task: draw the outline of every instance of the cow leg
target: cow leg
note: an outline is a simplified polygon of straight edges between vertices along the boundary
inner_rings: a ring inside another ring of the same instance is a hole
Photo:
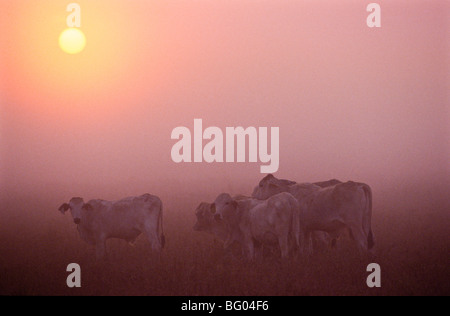
[[[313,239],[312,246],[313,244],[313,251],[315,252],[328,250],[328,249],[333,242],[331,235],[329,233],[322,231],[314,231],[316,232],[312,233]]]
[[[309,231],[307,231],[306,233],[305,231],[304,246],[304,253],[308,256],[312,255],[313,252],[312,237],[313,232]]]
[[[338,248],[337,247],[337,245],[338,237],[335,236],[331,239],[329,248],[334,249]]]
[[[156,224],[155,224],[151,222],[146,222],[144,226],[144,232],[148,239],[151,245],[152,250],[158,252],[160,252],[162,248],[157,231],[157,229]]]
[[[340,238],[340,231],[331,231],[333,232],[329,232],[330,238],[328,245],[329,250],[330,249],[334,249],[339,250],[340,243],[338,242]]]
[[[263,260],[264,246],[260,245],[257,247],[255,247],[255,256],[256,260],[260,261]]]
[[[264,248],[263,244],[255,240],[253,240],[254,249],[255,255],[255,259],[258,261],[263,260]]]
[[[289,256],[289,240],[288,235],[282,235],[280,236],[279,236],[278,240],[281,252],[281,256],[283,260]]]
[[[250,261],[254,260],[255,256],[254,246],[253,242],[249,242],[248,247],[248,258]]]
[[[106,238],[102,237],[96,242],[96,255],[97,259],[102,259],[105,257],[106,253]]]
[[[305,252],[305,248],[306,233],[302,231],[300,232],[299,232],[297,236],[298,254],[301,256],[303,256]]]
[[[301,232],[300,232],[298,240],[299,246],[299,254],[302,256],[306,255],[307,256],[311,255],[312,248],[311,250],[312,242],[312,233],[309,231],[303,231]]]
[[[351,235],[356,243],[360,254],[364,254],[368,252],[368,246],[367,237],[364,233],[362,229],[362,227],[358,227],[357,225],[353,225],[350,229]]]
[[[247,251],[248,249],[247,256],[248,260],[252,261],[255,257],[255,249],[253,241],[250,237],[249,239],[246,240],[245,243],[247,246]]]

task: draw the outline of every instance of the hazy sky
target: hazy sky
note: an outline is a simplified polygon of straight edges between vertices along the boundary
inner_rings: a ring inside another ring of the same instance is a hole
[[[32,0],[0,1],[0,162],[1,192],[19,192],[30,195],[42,192],[58,194],[58,198],[75,196],[114,198],[147,192],[158,194],[172,189],[185,194],[207,192],[206,199],[223,190],[251,192],[251,188],[262,176],[259,172],[259,164],[175,164],[171,159],[171,130],[179,125],[193,129],[193,118],[202,118],[204,126],[255,126],[280,127],[280,168],[276,176],[307,182],[333,178],[358,180],[369,183],[379,190],[405,183],[441,183],[449,177],[450,146],[449,79],[450,1],[377,1],[381,5],[382,28],[373,29],[366,26],[366,5],[371,1],[255,1],[245,0],[153,1],[79,0],[82,10],[82,29],[87,39],[86,49],[78,55],[67,55],[58,46],[58,36],[66,27],[66,6],[70,1]]]

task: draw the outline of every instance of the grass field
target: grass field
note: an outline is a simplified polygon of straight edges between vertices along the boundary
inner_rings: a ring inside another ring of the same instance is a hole
[[[450,295],[450,255],[449,218],[447,209],[401,209],[377,206],[374,210],[373,228],[376,239],[377,257],[371,260],[359,257],[351,244],[344,243],[340,251],[331,250],[318,253],[309,258],[282,262],[275,256],[267,256],[262,262],[248,263],[225,256],[221,245],[210,236],[191,230],[195,222],[194,210],[198,201],[193,200],[178,206],[174,202],[164,210],[164,228],[167,241],[161,262],[151,255],[148,242],[142,235],[134,248],[120,240],[108,240],[107,247],[109,256],[106,261],[96,261],[94,249],[81,240],[69,215],[63,217],[56,209],[57,201],[39,201],[39,208],[36,201],[18,201],[10,200],[2,203],[4,211],[0,234],[0,295],[233,295],[238,296],[251,295],[264,296],[293,295]],[[380,263],[382,271],[382,288],[370,290],[366,285],[366,266],[370,261]],[[81,265],[82,288],[70,289],[66,287],[67,265],[73,262]]]

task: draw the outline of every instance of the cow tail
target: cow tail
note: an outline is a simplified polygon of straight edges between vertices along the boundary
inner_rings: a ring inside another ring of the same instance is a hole
[[[160,242],[162,250],[165,246],[166,241],[165,238],[163,227],[163,206],[162,202],[160,202],[160,206],[158,224],[158,233],[160,237]]]
[[[375,244],[372,230],[370,230],[368,238],[368,249],[370,250],[374,248]]]
[[[363,223],[364,227],[364,231],[367,235],[368,249],[370,250],[374,248],[375,244],[374,237],[371,226],[372,214],[372,192],[371,188],[367,185],[363,185],[363,189],[366,197],[366,211],[364,215]]]
[[[301,251],[301,247],[302,247],[300,240],[300,234],[302,233],[300,229],[300,214],[301,210],[300,207],[300,203],[296,201],[298,203],[294,204],[297,206],[293,209],[295,209],[293,216],[292,225],[292,230],[294,237],[295,242],[297,246],[298,251]]]

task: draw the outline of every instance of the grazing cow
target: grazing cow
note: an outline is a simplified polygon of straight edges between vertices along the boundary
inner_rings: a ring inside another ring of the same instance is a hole
[[[367,184],[353,182],[339,183],[341,181],[335,180],[331,180],[326,182],[320,183],[323,187],[319,185],[306,183],[298,184],[294,182],[291,185],[283,180],[276,179],[273,175],[268,175],[260,181],[259,185],[254,190],[252,196],[259,199],[265,199],[280,192],[289,192],[295,196],[300,203],[303,214],[300,218],[300,224],[305,225],[303,229],[307,234],[306,238],[309,239],[311,232],[318,231],[325,231],[334,239],[338,238],[345,230],[349,231],[350,235],[356,242],[360,250],[371,250],[374,245],[374,240],[371,228],[372,206],[372,193],[370,188]]]
[[[219,195],[211,206],[211,212],[216,214],[215,220],[225,222],[227,230],[227,238],[225,242],[225,248],[232,242],[237,241],[243,246],[249,259],[255,259],[255,246],[264,245],[271,245],[278,244],[281,250],[282,258],[286,258],[289,254],[290,242],[296,242],[296,237],[303,235],[300,233],[299,216],[299,204],[295,197],[286,192],[283,192],[263,201],[252,198],[242,199],[233,198],[228,194],[223,194]]]
[[[137,197],[130,197],[116,201],[108,201],[97,199],[91,200],[85,204],[82,198],[76,197],[71,199],[69,203],[62,204],[59,209],[63,214],[69,209],[81,238],[86,242],[96,247],[96,252],[97,258],[101,258],[105,256],[106,252],[105,244],[107,239],[112,238],[117,238],[127,240],[131,245],[142,232],[147,236],[153,250],[160,252],[164,246],[165,240],[162,224],[162,201],[157,197],[149,194],[145,194]]]

